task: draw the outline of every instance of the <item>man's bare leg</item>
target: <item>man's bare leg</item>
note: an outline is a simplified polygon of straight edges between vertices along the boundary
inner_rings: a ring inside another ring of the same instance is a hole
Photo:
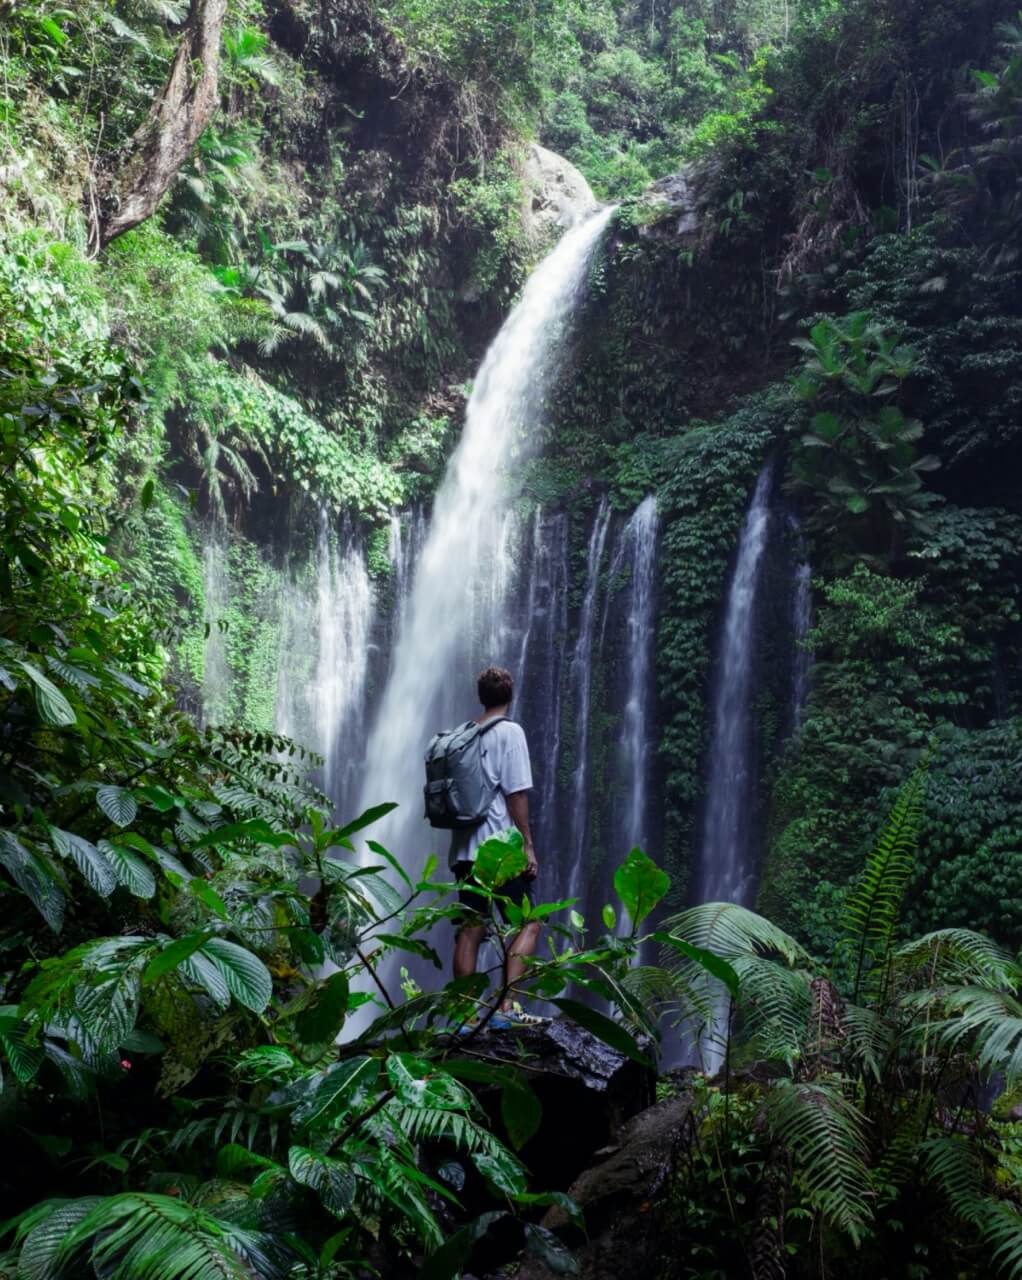
[[[466,977],[476,972],[479,949],[485,934],[485,925],[465,925],[457,933],[453,959],[453,970],[455,978]]]
[[[521,977],[526,968],[525,959],[534,953],[538,942],[540,927],[539,922],[530,922],[523,927],[513,940],[508,951],[506,965],[506,982],[509,988]],[[501,1006],[502,1012],[509,1012],[513,1003],[509,994]]]

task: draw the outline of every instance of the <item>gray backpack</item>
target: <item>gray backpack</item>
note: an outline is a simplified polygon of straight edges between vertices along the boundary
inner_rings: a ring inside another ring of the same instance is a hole
[[[487,720],[480,724],[470,721],[453,730],[438,732],[430,742],[425,756],[426,782],[424,787],[425,817],[434,828],[453,829],[474,827],[483,821],[496,790],[486,775],[483,765],[483,739],[489,731],[509,717],[499,716]]]

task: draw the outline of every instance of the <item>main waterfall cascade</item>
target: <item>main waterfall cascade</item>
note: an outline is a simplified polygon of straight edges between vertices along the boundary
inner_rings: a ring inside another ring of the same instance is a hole
[[[433,851],[445,862],[448,834],[431,830],[422,820],[423,751],[431,734],[476,714],[475,674],[491,662],[511,668],[518,687],[513,713],[526,730],[533,762],[532,816],[545,899],[578,895],[579,909],[598,920],[614,867],[640,838],[655,839],[647,811],[654,759],[653,670],[656,505],[650,497],[630,516],[614,511],[607,497],[577,497],[568,509],[551,509],[513,496],[507,473],[530,454],[592,260],[612,211],[604,210],[568,231],[527,283],[521,300],[486,353],[467,409],[465,429],[430,513],[422,508],[393,513],[388,534],[389,574],[371,581],[362,534],[321,514],[311,555],[286,558],[280,577],[275,727],[324,756],[323,783],[342,821],[373,805],[396,800],[401,809],[367,833],[387,845],[415,873]],[[219,606],[223,550],[211,542],[206,559],[211,601]],[[232,677],[217,648],[208,671],[217,687]]]

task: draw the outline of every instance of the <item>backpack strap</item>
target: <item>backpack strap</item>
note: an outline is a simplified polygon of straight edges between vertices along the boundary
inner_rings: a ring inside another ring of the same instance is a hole
[[[491,729],[497,725],[504,722],[510,722],[510,717],[505,715],[491,718],[481,724],[474,722],[479,732],[477,736],[481,737]]]

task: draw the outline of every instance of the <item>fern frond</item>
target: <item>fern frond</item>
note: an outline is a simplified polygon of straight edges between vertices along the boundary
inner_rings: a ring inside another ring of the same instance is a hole
[[[856,1245],[862,1241],[872,1217],[870,1178],[866,1163],[868,1150],[864,1132],[864,1117],[842,1094],[838,1085],[823,1081],[805,1082],[778,1081],[766,1095],[766,1117],[774,1138],[791,1150],[808,1200],[826,1219],[849,1236]]]
[[[894,1031],[890,1022],[884,1019],[875,1008],[846,1004],[844,1008],[844,1050],[847,1063],[856,1067],[865,1075],[871,1076],[876,1080],[880,1079],[883,1064],[893,1047]]]
[[[668,932],[692,945],[711,951],[727,959],[746,954],[779,955],[791,966],[808,965],[810,961],[808,954],[792,937],[763,917],[735,903],[706,903],[686,910],[666,920],[664,927]]]
[[[932,1029],[940,1042],[950,1048],[956,1048],[966,1042],[970,1045],[980,1072],[999,1072],[1004,1075],[1006,1088],[1011,1088],[1022,1076],[1022,1003],[1006,993],[976,988],[962,988],[942,994],[942,1006],[947,1018]]]
[[[949,985],[982,987],[996,990],[1022,987],[1022,968],[1007,951],[988,937],[963,928],[953,928],[931,932],[898,948],[893,956],[896,973],[905,979],[921,976],[929,986]]]
[[[737,956],[730,962],[739,978],[738,1014],[740,1022],[739,1033],[747,1054],[754,1059],[781,1062],[791,1068],[799,1058],[805,1038],[811,1003],[809,981],[804,971],[789,969],[761,956]]]
[[[867,972],[886,964],[906,887],[911,874],[922,814],[922,796],[926,773],[920,769],[915,772],[903,787],[867,861],[862,877],[846,900],[843,915],[844,941],[855,957],[855,982],[853,999],[857,999]]]
[[[66,1232],[53,1260],[53,1268],[39,1273],[36,1280],[50,1280],[86,1250],[95,1270],[109,1280],[137,1280],[142,1275],[148,1280],[251,1280],[252,1272],[245,1257],[237,1249],[236,1230],[203,1212],[168,1196],[133,1192],[108,1197],[93,1206],[77,1225]],[[265,1273],[269,1276],[279,1274],[275,1269]]]
[[[924,1178],[937,1187],[957,1216],[966,1221],[972,1221],[982,1196],[982,1168],[973,1144],[963,1137],[942,1136],[919,1144],[918,1148]]]

